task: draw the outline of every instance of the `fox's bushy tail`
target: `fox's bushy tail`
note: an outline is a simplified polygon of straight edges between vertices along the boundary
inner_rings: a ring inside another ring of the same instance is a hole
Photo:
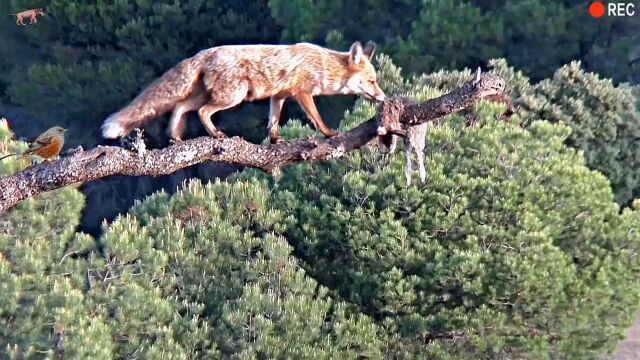
[[[151,83],[128,105],[119,111],[108,116],[101,127],[102,136],[109,139],[122,138],[135,129],[173,109],[177,103],[189,97],[193,91],[197,89],[201,77],[202,69],[201,62],[194,57],[182,61]]]

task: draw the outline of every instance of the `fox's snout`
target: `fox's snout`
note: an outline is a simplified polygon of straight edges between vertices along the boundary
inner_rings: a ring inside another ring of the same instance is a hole
[[[375,95],[374,100],[378,102],[383,102],[385,100],[386,96],[382,91],[381,89],[379,93]]]
[[[369,67],[363,76],[360,87],[360,94],[372,101],[381,102],[385,101],[385,94],[378,84],[377,81],[375,71],[369,63]]]
[[[376,84],[374,84],[373,88],[369,89],[363,89],[362,95],[366,98],[371,101],[379,102],[383,102],[385,100],[386,96],[381,88]]]
[[[380,92],[376,94],[372,94],[366,93],[362,94],[365,98],[371,101],[379,102],[383,102],[385,99],[385,94],[382,92]]]

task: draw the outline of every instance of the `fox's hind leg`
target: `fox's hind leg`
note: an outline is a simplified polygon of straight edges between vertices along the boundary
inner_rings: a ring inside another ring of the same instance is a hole
[[[186,128],[186,113],[192,111],[197,110],[207,102],[206,93],[199,91],[187,99],[177,104],[174,109],[171,117],[168,132],[172,140],[181,142]]]
[[[281,114],[282,109],[286,98],[270,97],[270,107],[268,125],[268,129],[270,140],[272,144],[276,143],[280,141],[279,130],[279,121]]]
[[[207,132],[211,136],[217,138],[223,138],[227,136],[224,133],[216,128],[213,124],[211,120],[211,116],[215,113],[219,111],[233,106],[233,105],[226,107],[208,104],[201,107],[198,111],[199,117]]]
[[[216,128],[211,121],[211,116],[219,111],[231,108],[241,103],[247,95],[248,91],[248,86],[244,83],[236,83],[235,86],[229,86],[219,93],[213,93],[209,102],[198,110],[198,112],[201,121],[209,135],[218,138],[227,137],[224,133]]]

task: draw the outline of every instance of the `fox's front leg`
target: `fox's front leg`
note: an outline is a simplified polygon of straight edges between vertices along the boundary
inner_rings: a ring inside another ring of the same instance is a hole
[[[315,105],[314,98],[309,94],[304,93],[296,95],[296,99],[303,109],[312,123],[313,123],[317,130],[318,130],[328,137],[332,137],[338,134],[338,133],[327,126],[322,119]]]
[[[270,97],[270,107],[268,125],[268,130],[271,144],[274,144],[281,141],[279,131],[279,121],[281,114],[282,109],[284,104],[285,98]]]

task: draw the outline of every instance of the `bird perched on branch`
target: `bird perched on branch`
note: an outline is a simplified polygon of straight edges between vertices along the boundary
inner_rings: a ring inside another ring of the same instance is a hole
[[[20,155],[20,158],[30,155],[36,155],[48,161],[60,154],[64,144],[64,133],[68,130],[58,126],[54,126],[46,131],[36,138],[36,140],[29,145],[28,149],[21,154],[16,153],[7,155],[0,158],[2,160],[8,157],[13,156]]]

